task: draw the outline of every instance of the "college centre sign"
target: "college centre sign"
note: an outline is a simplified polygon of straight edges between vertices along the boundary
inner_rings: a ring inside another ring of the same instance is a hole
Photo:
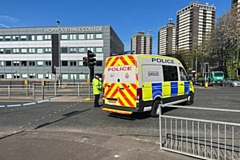
[[[96,31],[94,32],[102,31],[102,26],[92,26],[90,27],[63,27],[59,28],[61,27],[49,28],[45,28],[45,32],[52,33],[65,33],[80,32],[92,32]]]

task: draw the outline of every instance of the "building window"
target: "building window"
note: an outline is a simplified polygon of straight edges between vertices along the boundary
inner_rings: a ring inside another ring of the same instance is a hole
[[[4,61],[0,61],[0,67],[4,66]]]
[[[103,49],[102,47],[97,47],[96,49],[96,53],[102,53]]]
[[[11,36],[5,36],[5,41],[11,41]]]
[[[0,79],[4,79],[4,74],[0,74]]]
[[[44,75],[42,74],[38,74],[38,79],[44,79]]]
[[[51,66],[51,61],[45,61],[45,65],[47,66]]]
[[[29,48],[29,53],[35,53],[35,48]]]
[[[37,61],[37,66],[43,66],[43,61]]]
[[[0,36],[0,41],[3,41],[3,36]]]
[[[12,36],[12,40],[14,41],[18,41],[19,40],[19,36]]]
[[[85,38],[85,34],[79,34],[78,37],[79,40],[84,40]]]
[[[15,54],[19,53],[19,49],[18,48],[14,48],[13,51],[14,55]]]
[[[27,66],[27,61],[22,61],[21,64],[21,66]]]
[[[33,35],[29,35],[28,37],[29,41],[31,41],[35,40],[35,36]]]
[[[94,39],[94,34],[87,34],[87,39]]]
[[[22,74],[22,78],[28,79],[26,78],[28,78],[28,75],[26,74]]]
[[[11,79],[13,77],[12,74],[6,74],[6,78],[9,79]]]
[[[21,53],[27,53],[27,49],[25,48],[23,49],[21,49]]]
[[[68,66],[68,61],[62,61],[62,66]]]
[[[70,74],[70,79],[76,80],[75,79],[77,78],[77,74]]]
[[[29,61],[29,66],[35,66],[35,61]]]
[[[83,66],[83,61],[79,61],[78,64],[79,66]]]
[[[68,53],[68,48],[67,47],[63,47],[62,49],[62,53]]]
[[[81,53],[85,53],[85,48],[84,47],[80,47],[79,49],[78,47],[78,52]]]
[[[51,40],[51,35],[44,35],[44,39],[47,40]]]
[[[11,54],[11,49],[5,49],[5,53],[7,54]]]
[[[13,66],[19,66],[19,61],[13,61]]]
[[[81,80],[85,80],[86,79],[86,75],[84,74],[79,74],[79,79]]]
[[[11,61],[6,61],[6,66],[11,66]]]
[[[68,79],[68,74],[62,74],[62,79]]]
[[[89,50],[93,52],[94,52],[94,48],[87,48],[87,50]]]
[[[70,66],[76,66],[76,61],[70,61]]]
[[[70,52],[71,53],[76,53],[76,48],[75,47],[71,47],[69,48]]]
[[[2,47],[0,50],[0,54],[3,54],[4,53],[4,49]]]
[[[102,61],[96,61],[96,66],[102,66]]]
[[[27,40],[27,36],[20,36],[20,40],[22,41],[26,41]]]
[[[77,35],[75,34],[70,34],[69,37],[70,35],[70,40],[76,40],[77,39]]]
[[[64,34],[65,35],[61,35],[61,40],[67,40],[68,39],[68,35]]]
[[[96,34],[96,39],[102,39],[102,33],[98,33],[100,34]]]
[[[36,77],[35,74],[36,73],[31,73],[30,75],[29,73],[29,78],[32,79]]]
[[[36,38],[37,41],[39,41],[43,40],[43,35],[37,35]]]
[[[45,53],[51,53],[51,48],[45,48]]]
[[[41,48],[37,48],[37,53],[41,54],[42,52],[43,54],[43,49]]]

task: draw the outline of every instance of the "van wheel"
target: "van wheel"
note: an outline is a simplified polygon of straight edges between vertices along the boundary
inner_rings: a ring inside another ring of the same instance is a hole
[[[152,106],[151,115],[151,116],[155,118],[159,116],[159,104],[162,104],[162,101],[158,100],[155,100]]]
[[[190,92],[192,93],[189,93],[188,98],[186,104],[188,105],[192,105],[194,102],[194,93]]]

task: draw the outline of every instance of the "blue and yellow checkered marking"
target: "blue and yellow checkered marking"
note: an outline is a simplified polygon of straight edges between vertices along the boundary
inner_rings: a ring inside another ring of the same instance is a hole
[[[165,82],[153,83],[151,84],[152,88],[152,99],[155,99],[157,97],[167,98],[172,97],[189,94],[190,90],[189,82],[185,82],[179,81],[181,82]]]

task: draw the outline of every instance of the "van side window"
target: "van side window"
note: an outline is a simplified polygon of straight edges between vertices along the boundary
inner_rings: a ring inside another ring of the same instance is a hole
[[[178,81],[178,74],[177,67],[175,66],[168,66],[164,65],[162,66],[163,68],[164,81]]]
[[[187,81],[188,79],[188,77],[184,69],[180,67],[179,70],[180,68],[180,77],[181,81]]]

